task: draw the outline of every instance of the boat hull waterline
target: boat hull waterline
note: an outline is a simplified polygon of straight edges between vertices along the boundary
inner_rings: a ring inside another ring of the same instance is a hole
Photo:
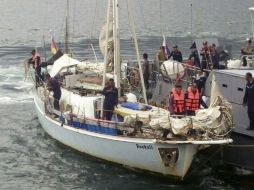
[[[43,102],[37,97],[34,98],[39,121],[47,133],[53,138],[66,145],[74,149],[98,158],[139,169],[146,170],[166,175],[170,175],[182,178],[185,176],[198,149],[198,145],[194,144],[173,144],[157,143],[155,139],[147,139],[123,137],[106,135],[83,130],[68,126],[56,121],[45,115],[43,108]],[[174,166],[165,166],[159,151],[159,149],[168,149],[177,150],[179,153],[178,158]]]

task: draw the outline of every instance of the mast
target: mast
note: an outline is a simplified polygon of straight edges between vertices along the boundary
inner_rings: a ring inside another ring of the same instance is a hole
[[[121,72],[120,67],[121,69],[120,56],[120,44],[119,27],[119,4],[118,0],[113,0],[113,30],[114,48],[114,76],[116,88],[118,88],[118,92],[120,92],[120,78]],[[119,95],[120,97],[120,93],[118,93]]]
[[[141,80],[141,83],[143,94],[144,99],[146,104],[147,104],[146,90],[145,88],[143,74],[142,70],[140,57],[139,50],[139,45],[138,47],[136,32],[135,27],[135,23],[132,10],[133,6],[132,5],[132,0],[128,0],[128,7],[129,17],[132,33],[134,41],[136,52],[137,59],[139,67],[139,72]]]
[[[105,48],[104,63],[103,79],[103,88],[105,87],[106,75],[106,69],[108,61],[108,43],[109,33],[108,29],[109,30],[110,10],[111,0],[108,0],[107,15],[106,33],[106,43]]]
[[[249,10],[251,14],[252,30],[252,35],[254,41],[254,7],[250,7]]]
[[[66,16],[65,23],[66,21],[65,26],[66,24],[65,29],[65,47],[64,52],[65,54],[69,54],[70,53],[69,48],[69,0],[66,0],[67,8],[66,12]]]
[[[193,42],[193,27],[192,29],[193,25],[193,22],[192,24],[193,20],[193,16],[192,11],[193,13],[192,6],[192,2],[190,5],[190,18],[191,16],[190,20],[191,24],[190,22],[191,34],[191,45]]]

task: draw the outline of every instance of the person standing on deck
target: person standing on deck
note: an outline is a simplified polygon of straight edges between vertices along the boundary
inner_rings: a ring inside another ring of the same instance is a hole
[[[42,81],[41,68],[41,58],[39,54],[37,53],[35,49],[34,48],[31,52],[32,56],[28,61],[28,63],[33,65],[33,67],[35,70],[35,75],[36,89],[39,86],[40,82],[41,79]]]
[[[106,87],[103,90],[102,94],[105,96],[103,110],[104,108],[104,118],[109,121],[111,121],[111,120],[115,106],[117,106],[118,102],[118,90],[115,86],[114,81],[114,79],[109,79],[109,80]]]
[[[176,84],[174,88],[171,90],[169,104],[170,105],[169,108],[170,112],[174,114],[175,115],[184,115],[185,113],[184,105],[185,103],[184,91],[182,90],[182,86],[180,84]]]
[[[251,73],[247,72],[249,73],[246,73],[245,78],[247,82],[246,87],[245,93],[243,101],[243,105],[246,105],[247,103],[248,111],[248,115],[250,123],[249,128],[248,126],[247,130],[254,130],[254,80]]]
[[[214,44],[213,44],[208,48],[210,49],[210,53],[211,61],[212,62],[210,66],[210,69],[219,69],[219,55],[216,49],[216,45]]]
[[[176,45],[174,45],[173,48],[173,50],[170,54],[168,58],[169,60],[172,56],[173,58],[173,60],[181,63],[183,59],[182,60],[182,55],[181,51],[178,50],[178,46]]]
[[[187,115],[192,116],[194,116],[196,111],[200,108],[200,95],[198,89],[197,91],[197,86],[194,82],[191,86],[189,86],[187,91],[185,95],[186,109]]]
[[[252,46],[252,42],[250,38],[249,40],[247,37],[246,42],[246,44],[244,48],[241,49],[241,53],[243,56],[243,66],[247,66],[247,61],[246,56],[248,55],[252,55],[254,51]]]
[[[149,78],[150,74],[149,67],[148,55],[149,54],[145,53],[143,55],[144,62],[143,67],[143,75],[145,86],[145,87],[148,91],[149,87]]]
[[[54,109],[59,110],[60,110],[59,102],[61,97],[61,91],[60,84],[57,79],[53,78],[47,73],[45,76],[46,78],[48,87],[50,91],[53,91],[54,105]]]
[[[209,42],[205,41],[203,42],[203,46],[201,50],[200,54],[202,57],[201,65],[201,69],[208,69],[209,65],[210,63],[211,65],[210,55],[208,43]]]
[[[204,90],[206,81],[206,77],[204,73],[201,69],[198,69],[197,72],[194,82],[196,83],[198,91],[200,95],[200,106],[201,104],[203,108],[208,108],[208,107],[202,98],[202,97],[204,94]]]
[[[189,59],[190,61],[193,57],[194,61],[194,65],[199,68],[201,67],[200,62],[200,61],[197,49],[193,50],[189,56],[188,60]]]
[[[166,47],[162,46],[161,45],[160,50],[157,54],[156,56],[156,60],[160,62],[164,62],[164,61],[168,60],[167,56],[165,52],[165,48]]]

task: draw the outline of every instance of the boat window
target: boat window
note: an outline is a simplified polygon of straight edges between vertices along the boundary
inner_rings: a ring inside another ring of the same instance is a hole
[[[222,88],[223,87],[227,88],[227,84],[222,84]]]
[[[243,88],[238,88],[238,91],[243,91]]]

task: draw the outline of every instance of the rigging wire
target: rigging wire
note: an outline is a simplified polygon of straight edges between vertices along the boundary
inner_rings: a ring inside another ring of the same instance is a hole
[[[72,1],[74,2],[73,7],[73,13],[72,17],[73,15],[72,22],[72,35],[71,42],[73,45],[75,36],[75,31],[76,17],[76,2],[78,1]]]
[[[143,21],[144,28],[148,31],[148,35],[151,35],[151,31],[150,26],[149,28],[145,18],[144,13],[143,6],[141,4],[142,2],[141,1],[137,1],[138,3],[139,8],[141,11],[140,10],[141,16],[141,17]]]
[[[96,19],[97,12],[98,6],[98,1],[96,0],[95,3],[94,13],[92,21],[90,33],[88,39],[89,39],[88,42],[88,48],[91,48],[95,58],[96,64],[98,61],[97,56],[92,42],[93,32],[95,31]]]

